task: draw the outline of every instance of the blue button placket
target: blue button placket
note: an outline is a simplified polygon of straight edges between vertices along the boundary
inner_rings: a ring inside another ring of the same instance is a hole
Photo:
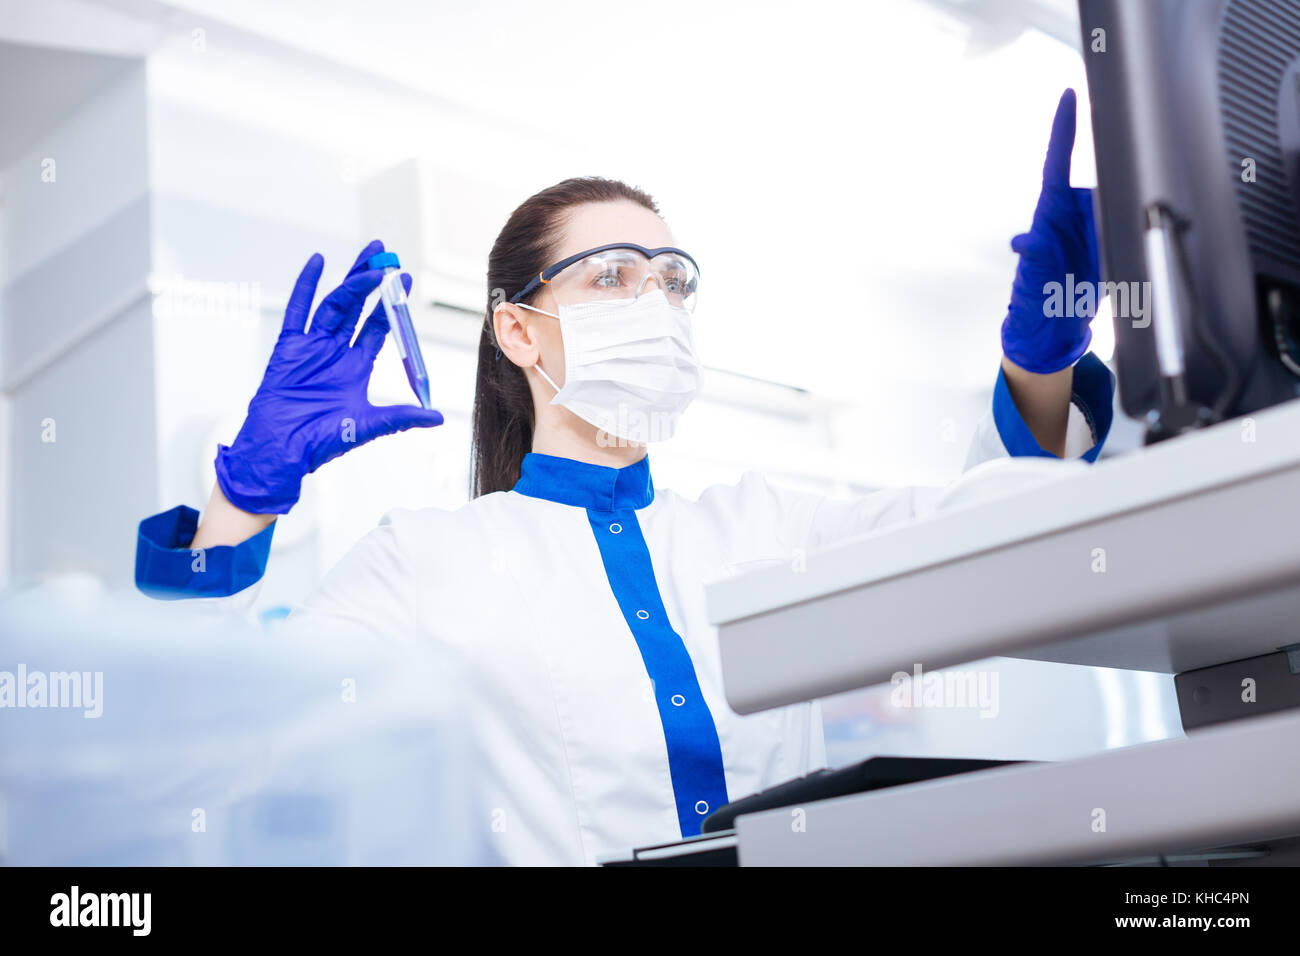
[[[512,489],[517,493],[584,508],[599,550],[608,583],[642,657],[662,723],[680,829],[683,837],[698,835],[705,817],[728,801],[720,742],[714,720],[702,693],[688,650],[668,619],[637,512],[651,504],[654,496],[647,457],[620,469],[537,453],[528,453],[522,462],[520,479]]]
[[[712,715],[701,691],[691,658],[680,636],[671,626],[659,591],[649,552],[634,509],[603,511],[588,508],[587,513],[612,590],[643,659],[664,730],[680,828],[683,837],[698,835],[706,815],[728,802],[720,742]]]

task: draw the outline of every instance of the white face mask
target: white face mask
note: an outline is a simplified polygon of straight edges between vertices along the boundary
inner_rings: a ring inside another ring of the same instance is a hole
[[[572,305],[561,304],[559,316],[528,306],[522,307],[558,318],[565,353],[566,383],[561,389],[538,364],[537,371],[557,392],[551,403],[558,404],[611,435],[639,444],[671,438],[679,417],[699,391],[702,374],[691,332],[691,315],[686,309],[671,305],[662,289],[655,289],[636,298],[600,300]]]

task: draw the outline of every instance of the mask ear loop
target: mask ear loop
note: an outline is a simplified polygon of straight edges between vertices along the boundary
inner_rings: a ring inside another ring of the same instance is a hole
[[[535,364],[533,367],[544,379],[558,395],[560,389],[546,372],[541,368],[540,364]],[[516,303],[519,307],[558,319],[559,316],[523,303]],[[499,361],[503,353],[498,344],[494,361]]]
[[[533,365],[533,367],[556,392],[558,394],[560,390],[559,388],[545,371],[541,368],[540,364]]]
[[[540,364],[535,364],[532,368],[537,371],[558,395],[560,389],[546,372],[541,368]],[[558,319],[559,316],[523,303],[517,303],[519,307]]]

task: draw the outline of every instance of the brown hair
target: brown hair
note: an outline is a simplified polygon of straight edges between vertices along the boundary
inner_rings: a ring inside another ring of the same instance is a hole
[[[571,209],[582,204],[629,200],[659,214],[655,201],[645,192],[620,181],[594,177],[570,178],[535,194],[515,209],[500,232],[490,252],[487,271],[488,301],[479,344],[477,376],[472,422],[471,493],[473,497],[512,488],[519,477],[523,456],[531,450],[535,411],[524,371],[503,356],[499,361],[493,319],[494,306],[515,296],[530,280],[555,261],[560,232]]]

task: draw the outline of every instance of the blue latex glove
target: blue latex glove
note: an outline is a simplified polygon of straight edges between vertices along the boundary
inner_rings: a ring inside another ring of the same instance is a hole
[[[1085,354],[1091,341],[1091,321],[1100,274],[1091,190],[1069,187],[1071,155],[1075,137],[1076,95],[1070,88],[1062,96],[1055,116],[1043,174],[1043,184],[1029,232],[1015,236],[1010,246],[1020,257],[1007,314],[1002,325],[1003,352],[1018,366],[1034,373],[1050,373],[1069,367]],[[1067,274],[1072,275],[1074,288],[1093,282],[1093,308],[1088,315],[1077,314],[1076,303],[1068,293]],[[1060,283],[1058,314],[1049,315],[1047,283]]]
[[[232,446],[219,445],[215,464],[218,482],[228,501],[244,511],[261,514],[286,514],[297,501],[303,477],[344,452],[380,436],[411,428],[436,426],[443,422],[442,413],[412,405],[374,406],[366,398],[374,361],[390,328],[380,303],[366,320],[354,346],[349,344],[366,297],[380,285],[382,270],[366,270],[367,259],[385,249],[376,240],[365,247],[340,286],[320,303],[306,331],[307,319],[324,264],[321,254],[314,254],[303,268],[288,302],[283,326],[259,389],[249,405],[247,417]],[[408,293],[411,286],[410,275],[401,275]]]

